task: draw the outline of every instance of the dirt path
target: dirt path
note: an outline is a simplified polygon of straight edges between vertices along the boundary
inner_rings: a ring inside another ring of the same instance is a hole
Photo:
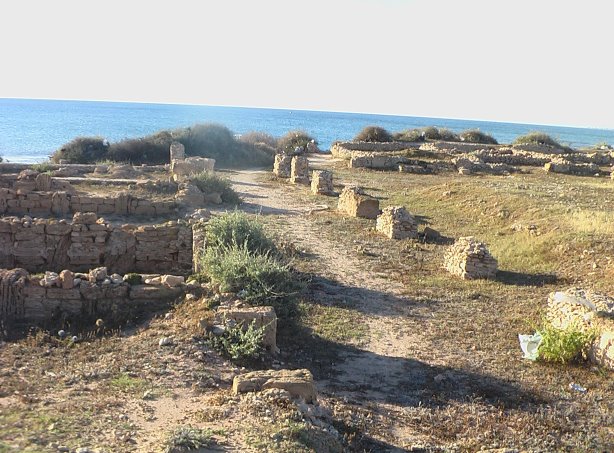
[[[300,247],[317,256],[320,277],[312,285],[312,291],[320,298],[338,299],[342,297],[351,304],[352,308],[364,314],[369,327],[369,337],[364,345],[345,356],[343,361],[334,365],[335,380],[319,381],[321,391],[357,400],[389,401],[397,398],[400,385],[408,379],[407,360],[419,338],[409,333],[403,326],[403,319],[399,316],[409,303],[401,295],[402,285],[378,274],[343,245],[328,238],[322,234],[321,227],[312,220],[323,207],[312,202],[304,196],[308,188],[262,182],[266,173],[261,171],[242,171],[232,177],[236,189],[245,200],[244,209],[253,212],[278,215],[280,223],[284,224],[284,230],[291,232],[292,240]],[[319,158],[317,164],[326,165],[326,158]]]

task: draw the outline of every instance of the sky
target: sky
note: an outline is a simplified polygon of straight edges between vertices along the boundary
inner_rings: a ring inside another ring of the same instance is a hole
[[[102,100],[244,106],[374,113],[609,128],[614,128],[614,91],[611,79],[611,17],[607,0],[316,0],[304,1],[284,0],[175,0],[171,1],[107,0],[3,0],[0,6],[0,97]]]

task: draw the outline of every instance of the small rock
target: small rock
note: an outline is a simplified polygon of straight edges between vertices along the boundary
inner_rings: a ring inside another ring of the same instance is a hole
[[[62,339],[66,337],[66,332],[63,330],[59,330],[57,334],[58,334],[58,338],[59,337]]]
[[[160,347],[169,346],[171,346],[173,343],[171,338],[169,337],[162,337],[159,341],[158,343]]]

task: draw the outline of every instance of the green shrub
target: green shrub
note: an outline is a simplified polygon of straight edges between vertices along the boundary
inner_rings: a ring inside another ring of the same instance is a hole
[[[207,224],[206,233],[206,245],[208,249],[215,248],[225,248],[239,244],[246,247],[248,251],[253,253],[258,252],[262,253],[275,252],[276,248],[272,240],[267,236],[261,223],[255,218],[240,211],[235,211],[211,218]]]
[[[394,140],[401,141],[413,142],[417,142],[424,141],[423,130],[418,128],[407,130],[400,132],[398,132],[393,135]]]
[[[271,135],[263,132],[256,131],[252,131],[241,135],[238,141],[245,143],[255,145],[260,144],[264,144],[270,147],[275,148],[277,147],[277,139]]]
[[[221,177],[211,172],[204,172],[197,174],[190,177],[191,182],[197,186],[203,193],[220,193],[223,202],[230,204],[237,205],[241,203],[241,199],[232,187],[230,180]]]
[[[549,362],[568,363],[578,359],[585,355],[596,335],[595,331],[590,331],[584,332],[576,328],[570,327],[566,329],[559,329],[553,326],[549,323],[545,323],[539,331],[542,337],[541,343],[538,349],[538,355],[540,359]]]
[[[263,342],[265,330],[265,326],[258,328],[256,326],[256,320],[249,324],[245,330],[242,323],[238,323],[232,326],[227,324],[224,333],[218,336],[209,333],[208,340],[209,345],[223,355],[238,363],[243,363],[256,360],[263,356],[265,350]]]
[[[482,132],[478,129],[471,129],[463,131],[459,134],[461,141],[472,143],[485,144],[491,144],[495,145],[498,144],[497,140],[489,134]]]
[[[207,248],[202,258],[202,266],[206,273],[211,276],[213,282],[218,283],[222,292],[240,292],[242,299],[253,305],[273,305],[278,315],[287,315],[290,309],[289,300],[293,294],[300,290],[302,286],[295,277],[287,264],[281,263],[272,253],[254,253],[250,251],[246,244],[234,244],[227,247],[213,248]]]
[[[172,134],[168,131],[161,131],[154,134],[139,138],[124,139],[119,142],[110,144],[106,159],[116,162],[127,162],[138,165],[142,164],[159,165],[169,163],[170,157],[170,145],[173,141]]]
[[[558,148],[562,148],[563,146],[549,135],[542,132],[534,131],[528,133],[524,135],[519,136],[514,140],[513,144],[527,144],[542,145],[546,145]]]
[[[439,140],[454,142],[460,141],[460,137],[455,133],[448,129],[444,128],[440,128],[438,129],[439,133]]]
[[[124,281],[131,285],[138,285],[142,283],[142,277],[140,274],[136,273],[129,273],[124,275]]]
[[[105,158],[109,148],[109,144],[103,137],[77,137],[54,152],[50,157],[51,162],[58,163],[62,160],[75,164],[84,164],[94,162]]]
[[[212,437],[213,433],[211,430],[195,428],[188,426],[175,429],[166,442],[165,453],[174,453],[178,451],[184,451],[197,450],[211,446],[214,442]]]
[[[293,130],[295,131],[290,131],[280,138],[277,142],[277,148],[285,153],[293,153],[297,147],[301,148],[306,151],[307,144],[312,141],[317,145],[319,143],[304,131],[300,130]]]
[[[47,173],[52,171],[53,169],[53,165],[50,161],[46,161],[44,162],[43,162],[31,165],[31,169],[36,171],[40,173]]]
[[[381,127],[375,126],[367,126],[360,131],[354,138],[355,141],[376,142],[389,142],[393,140],[392,134],[385,129]]]

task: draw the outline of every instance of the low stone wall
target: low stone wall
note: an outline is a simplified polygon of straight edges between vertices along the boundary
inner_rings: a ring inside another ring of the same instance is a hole
[[[131,271],[151,273],[174,273],[183,274],[192,272],[192,240],[193,234],[191,225],[174,222],[169,222],[160,225],[146,226],[125,225],[114,226],[97,217],[94,213],[76,213],[72,221],[45,219],[37,219],[10,217],[0,219],[0,267],[8,268],[21,267],[31,272],[56,271],[67,269],[74,271],[81,271],[100,266],[106,266],[112,272],[123,273]]]
[[[407,163],[408,159],[404,156],[392,155],[390,153],[360,152],[355,152],[355,151],[350,154],[349,168],[361,168],[384,169],[397,169],[400,164]]]
[[[418,143],[402,142],[337,142],[332,145],[330,149],[332,156],[338,158],[349,159],[353,151],[372,152],[389,152],[400,151],[415,148],[420,145]]]
[[[497,149],[503,145],[496,145],[480,144],[460,142],[453,142],[437,141],[435,142],[427,142],[423,143],[419,146],[419,150],[439,153],[458,154],[470,153],[474,151],[487,150],[492,150]]]
[[[81,212],[94,212],[100,215],[108,215],[112,214],[123,215],[163,216],[177,213],[178,206],[175,201],[156,201],[134,198],[126,191],[112,197],[81,195],[77,195],[62,191],[52,192],[43,191],[39,192],[34,191],[26,192],[19,190],[0,188],[0,215],[60,216]]]
[[[491,174],[506,175],[518,171],[518,169],[510,165],[503,163],[486,163],[472,154],[465,154],[453,159],[453,162],[460,174],[465,174],[480,173]]]
[[[496,274],[498,265],[497,261],[490,253],[484,243],[478,241],[472,237],[461,237],[450,247],[444,258],[444,266],[447,271],[464,279],[493,278]]]
[[[556,328],[564,330],[568,328],[577,329],[584,332],[592,331],[596,333],[596,337],[590,348],[589,357],[592,361],[607,368],[614,369],[614,298],[587,290],[576,288],[571,288],[566,291],[551,293],[548,298],[547,317],[551,324]]]
[[[574,163],[562,158],[555,158],[544,165],[544,170],[547,172],[552,173],[571,174],[581,176],[592,176],[600,174],[601,171],[598,165],[591,163]]]
[[[100,279],[92,278],[87,275],[71,275],[70,288],[64,288],[60,279],[57,284],[50,284],[39,276],[30,275],[25,269],[0,269],[0,335],[5,334],[18,326],[37,326],[45,328],[86,326],[99,318],[108,323],[128,319],[143,311],[149,311],[162,308],[184,293],[183,286],[169,287],[161,285],[131,284],[118,275]]]

